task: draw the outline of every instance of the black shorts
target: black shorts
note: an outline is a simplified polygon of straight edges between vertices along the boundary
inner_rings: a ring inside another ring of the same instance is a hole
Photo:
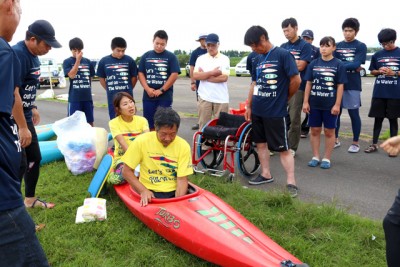
[[[28,123],[28,128],[31,133],[32,137],[32,141],[30,145],[29,146],[25,148],[26,158],[27,162],[37,162],[42,160],[41,156],[39,144],[37,134],[34,126],[33,123]]]
[[[283,117],[275,118],[266,118],[252,115],[252,132],[253,130],[252,138],[255,143],[267,143],[269,150],[278,152],[287,151],[289,148],[288,135],[287,118]]]
[[[370,110],[368,115],[369,117],[382,118],[395,119],[400,117],[400,99],[393,99],[377,98],[373,98],[372,97]]]

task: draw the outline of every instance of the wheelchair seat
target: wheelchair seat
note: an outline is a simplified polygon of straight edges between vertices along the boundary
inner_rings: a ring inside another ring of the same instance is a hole
[[[215,126],[208,126],[204,128],[203,133],[204,138],[210,139],[225,140],[225,138],[229,135],[236,136],[238,131],[238,130],[242,124],[246,122],[244,116],[230,114],[223,112],[221,112],[219,117]]]

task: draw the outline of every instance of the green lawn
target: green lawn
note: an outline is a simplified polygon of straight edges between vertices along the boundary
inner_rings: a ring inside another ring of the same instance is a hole
[[[37,234],[52,266],[198,266],[212,266],[212,265],[176,247],[154,233],[132,215],[115,193],[112,187],[106,196],[108,219],[103,222],[96,222],[81,224],[75,224],[76,209],[83,204],[84,198],[88,196],[87,189],[94,173],[74,176],[67,170],[64,161],[43,166],[37,189],[38,195],[57,204],[53,210],[30,209],[29,211],[36,223],[45,223],[46,227]],[[197,175],[190,178],[192,182],[216,194],[232,206],[279,244],[297,257],[311,266],[323,267],[328,266],[336,267],[349,266],[385,266],[385,243],[381,223],[349,214],[336,208],[334,204],[322,205],[303,203],[297,199],[293,199],[279,191],[267,192],[243,188],[238,182],[226,183],[215,177]]]

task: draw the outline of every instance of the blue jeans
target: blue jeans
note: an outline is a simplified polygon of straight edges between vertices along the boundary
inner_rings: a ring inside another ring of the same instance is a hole
[[[46,256],[37,238],[35,231],[35,225],[32,219],[26,210],[25,206],[21,206],[17,208],[5,211],[0,211],[0,260],[1,266],[19,267],[26,266],[34,266],[36,267],[49,266]]]

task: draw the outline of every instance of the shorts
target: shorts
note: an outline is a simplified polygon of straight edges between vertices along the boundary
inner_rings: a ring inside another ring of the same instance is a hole
[[[156,192],[152,191],[156,199],[157,198],[163,199],[170,198],[174,198],[175,196],[175,191],[165,192]]]
[[[279,152],[287,151],[289,149],[288,134],[287,120],[285,117],[271,118],[266,118],[254,115],[252,115],[252,129],[253,133],[252,138],[255,143],[267,143],[269,150]]]
[[[151,101],[143,100],[143,116],[148,120],[149,126],[150,129],[154,129],[154,116],[156,111],[159,106],[164,107],[172,107],[172,100],[153,100]]]
[[[322,127],[322,123],[324,126],[324,128],[329,129],[334,129],[337,127],[338,115],[335,115],[331,114],[331,110],[310,109],[310,112],[308,118],[308,123],[309,127]]]
[[[396,99],[376,98],[372,98],[371,103],[370,111],[369,112],[368,117],[383,118],[393,119],[398,118],[400,117],[400,99]]]
[[[345,90],[343,91],[342,104],[342,108],[347,109],[357,109],[361,107],[361,91],[355,90]]]
[[[89,123],[93,123],[94,122],[93,105],[93,101],[72,101],[68,103],[68,116],[70,116],[76,112],[78,110],[84,112],[86,117],[86,121]]]

